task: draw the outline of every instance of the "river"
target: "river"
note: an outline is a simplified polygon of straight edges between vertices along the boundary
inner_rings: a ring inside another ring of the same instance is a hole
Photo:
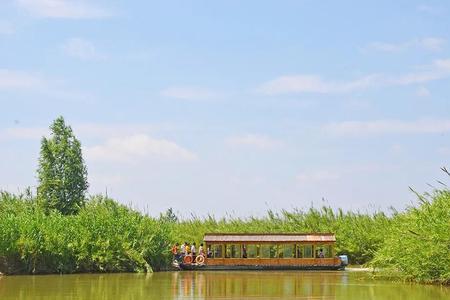
[[[0,277],[0,300],[67,299],[75,300],[96,299],[130,299],[134,300],[151,299],[240,299],[248,298],[257,299],[360,299],[403,299],[414,300],[431,299],[435,300],[444,299],[450,299],[450,288],[446,287],[414,284],[396,283],[371,279],[369,275],[363,272],[296,272],[292,271],[280,272],[251,272],[240,271],[236,272],[165,272],[149,274],[90,274],[68,275],[24,276],[6,276]]]

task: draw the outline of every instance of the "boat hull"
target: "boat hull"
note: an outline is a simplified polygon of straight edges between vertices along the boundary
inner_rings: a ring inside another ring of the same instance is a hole
[[[285,265],[205,265],[187,264],[182,263],[178,266],[182,270],[188,270],[193,271],[197,270],[208,271],[218,271],[241,270],[261,270],[259,271],[268,270],[302,270],[311,271],[315,270],[319,271],[330,270],[344,270],[346,266],[340,265]]]

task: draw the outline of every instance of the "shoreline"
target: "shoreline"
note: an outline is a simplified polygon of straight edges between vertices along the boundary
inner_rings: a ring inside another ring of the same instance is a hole
[[[347,267],[346,266],[345,271],[354,272],[372,272],[374,271],[373,268],[369,268],[363,267],[359,268],[355,267]]]

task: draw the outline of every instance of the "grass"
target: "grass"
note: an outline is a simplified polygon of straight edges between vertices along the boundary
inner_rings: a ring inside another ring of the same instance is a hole
[[[158,219],[145,216],[122,205],[112,200],[101,197],[93,197],[77,215],[65,216],[56,211],[46,214],[33,197],[27,196],[16,196],[2,192],[0,200],[0,272],[8,274],[75,273],[80,272],[146,272],[163,268],[167,263],[168,255],[167,250],[170,244],[170,235],[166,224]]]
[[[406,211],[395,216],[392,223],[393,225],[386,238],[370,264],[376,267],[382,268],[387,275],[394,274],[408,280],[426,283],[435,283],[450,284],[450,191],[446,190],[435,190],[432,194],[418,195],[420,203],[419,207],[410,207]]]
[[[326,207],[304,210],[282,211],[278,213],[270,211],[264,217],[235,218],[193,217],[180,221],[171,210],[157,218],[142,214],[105,197],[98,196],[92,197],[77,215],[65,216],[55,211],[46,213],[30,193],[22,195],[0,193],[0,273],[11,274],[70,273],[85,272],[147,272],[166,269],[171,263],[170,247],[173,243],[186,241],[200,243],[205,232],[335,232],[337,240],[336,249],[338,254],[347,254],[352,264],[369,266],[378,269],[376,276],[397,278],[424,283],[450,284],[450,191],[445,188],[423,195],[417,194],[419,201],[417,206],[408,208],[402,212],[394,212],[390,215],[380,212],[369,213],[347,212]]]
[[[381,211],[372,214],[366,213],[345,212],[341,210],[335,211],[329,207],[323,207],[319,209],[311,208],[306,211],[298,210],[276,213],[269,211],[267,216],[258,218],[252,217],[244,219],[240,218],[228,218],[216,219],[211,216],[203,219],[194,217],[187,220],[183,220],[173,224],[174,237],[177,241],[200,242],[205,232],[300,232],[332,232],[336,234],[337,240],[336,249],[338,254],[347,254],[352,262],[356,264],[363,264],[370,261],[382,243],[391,223],[391,219]]]

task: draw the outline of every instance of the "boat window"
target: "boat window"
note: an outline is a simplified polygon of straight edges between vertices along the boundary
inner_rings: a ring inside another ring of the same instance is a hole
[[[263,258],[275,258],[277,253],[277,247],[276,245],[268,244],[262,244],[260,247],[260,257]]]
[[[322,249],[324,259],[325,258],[330,258],[333,256],[332,253],[332,246],[330,245],[317,245],[315,248],[315,252],[316,258],[320,258],[320,250]]]
[[[298,258],[313,258],[313,246],[311,245],[298,245],[298,253],[300,250],[301,256],[298,256]]]
[[[281,258],[293,258],[295,254],[294,247],[296,245],[292,244],[286,244],[282,245],[279,245],[278,248],[278,257]]]
[[[247,258],[255,258],[259,257],[259,245],[249,244],[247,246],[246,244]]]
[[[241,258],[241,245],[237,244],[227,244],[226,246],[226,250],[225,257],[228,258]]]
[[[219,244],[212,244],[211,247],[214,259],[215,258],[222,258],[223,256],[223,245]]]

